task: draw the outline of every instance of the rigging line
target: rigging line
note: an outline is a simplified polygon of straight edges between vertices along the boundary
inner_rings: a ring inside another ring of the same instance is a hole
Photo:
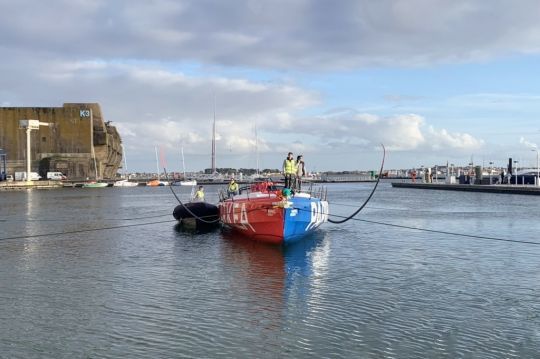
[[[4,237],[0,238],[0,241],[6,240],[21,239],[35,238],[52,236],[57,235],[73,234],[90,232],[106,230],[123,228],[141,226],[157,224],[168,223],[175,221],[176,220],[167,220],[165,221],[160,221],[141,223],[121,225],[104,227],[96,228],[82,229],[70,231],[66,231],[53,233],[47,233],[31,235],[18,236],[8,237]]]
[[[373,206],[372,206],[369,205],[364,208],[371,209],[385,210],[400,211],[409,211],[412,209],[408,208],[389,208]],[[329,204],[333,206],[353,207],[357,209],[357,205],[352,204],[348,204],[335,202],[328,201]]]
[[[12,222],[10,223],[17,222],[60,222],[73,221],[73,219],[32,219],[18,220],[2,219],[0,222]],[[108,218],[98,219],[101,221],[129,221],[134,220],[149,219],[162,217],[170,215],[170,212],[167,212],[167,214],[163,214],[152,216],[139,217],[129,218]]]
[[[442,214],[452,214],[456,212],[451,211],[437,210],[425,209],[425,210],[414,207],[413,209],[409,208],[400,208],[380,207],[368,205],[364,208],[369,209],[377,210],[392,211],[399,211],[403,212],[404,211],[418,213]],[[357,205],[346,204],[333,202],[328,201],[329,204],[333,206],[353,207],[357,208]],[[459,211],[460,214],[467,213],[472,213],[472,211]],[[496,211],[494,212],[488,212],[491,213],[505,213],[507,212]],[[477,213],[476,211],[473,213]]]
[[[383,149],[383,156],[379,173],[377,180],[370,194],[362,205],[353,213],[349,216],[341,220],[335,221],[331,219],[328,219],[329,222],[335,224],[341,224],[346,222],[354,217],[368,204],[375,192],[381,179],[386,155],[386,150],[384,144],[381,144],[381,145]]]
[[[350,218],[350,220],[369,223],[380,225],[383,225],[391,227],[407,229],[427,232],[441,234],[464,237],[468,238],[489,240],[516,243],[523,244],[540,245],[540,242],[526,241],[509,239],[505,238],[485,236],[462,233],[445,231],[441,230],[432,229],[417,227],[389,223],[357,218]],[[348,216],[344,216],[327,213],[329,217],[345,218],[343,219],[349,218]],[[312,211],[300,208],[294,208],[300,211],[310,212]]]
[[[203,219],[204,218],[195,214],[186,206],[184,204],[177,195],[172,188],[172,186],[169,186],[170,189],[172,193],[177,200],[187,212],[191,214],[195,219],[199,220],[204,223],[211,224],[219,222],[220,220],[219,215],[217,219],[211,221]],[[168,180],[168,174],[166,170],[166,168],[164,168],[164,172],[166,177],[167,182]]]
[[[540,245],[540,242],[526,241],[509,239],[505,238],[485,236],[445,231],[425,228],[409,226],[377,221],[363,219],[357,218],[352,218],[352,220],[357,221],[392,227],[399,228],[421,231],[425,232],[457,236],[469,238],[489,240],[495,241],[499,241],[523,244]],[[344,216],[334,215],[328,215],[330,216],[342,218],[348,218]]]

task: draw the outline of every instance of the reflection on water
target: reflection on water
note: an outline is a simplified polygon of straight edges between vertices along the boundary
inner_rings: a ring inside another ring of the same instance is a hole
[[[317,294],[323,286],[323,280],[324,273],[327,267],[327,259],[329,242],[324,240],[324,233],[321,231],[317,231],[313,234],[301,241],[283,249],[283,254],[285,258],[286,286],[285,297],[289,301],[297,301],[296,306],[306,304],[313,300],[317,297]]]
[[[223,258],[232,265],[243,269],[237,273],[240,277],[238,281],[246,284],[250,292],[263,298],[271,298],[276,302],[285,301],[284,309],[287,305],[287,301],[292,298],[300,300],[309,300],[309,292],[323,286],[320,280],[323,276],[327,263],[328,249],[329,243],[324,241],[324,234],[319,230],[299,242],[286,246],[274,246],[248,239],[234,233],[225,231],[221,234],[225,241],[222,246]]]
[[[233,289],[245,294],[248,299],[258,304],[247,312],[253,317],[258,317],[262,307],[265,314],[266,324],[263,331],[269,331],[268,337],[273,337],[288,330],[291,323],[302,313],[306,313],[312,308],[317,307],[319,299],[324,293],[325,287],[324,280],[328,264],[329,244],[322,231],[317,231],[304,239],[291,245],[280,247],[250,240],[230,232],[226,232],[222,234],[224,241],[221,246],[223,259],[235,269],[231,272],[235,279]]]
[[[174,229],[177,233],[181,235],[184,234],[196,235],[212,233],[216,233],[220,231],[220,228],[217,226],[211,226],[200,228],[198,228],[187,226],[179,222],[174,225]]]

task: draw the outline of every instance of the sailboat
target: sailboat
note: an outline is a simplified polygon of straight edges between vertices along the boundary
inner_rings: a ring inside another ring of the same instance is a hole
[[[84,183],[82,187],[85,188],[99,188],[108,187],[109,184],[105,182],[100,182],[92,181],[90,182]]]
[[[292,197],[290,189],[277,186],[267,179],[263,181],[258,181],[250,185],[244,193],[221,199],[218,205],[221,222],[224,226],[253,240],[275,244],[289,244],[299,240],[316,229],[328,220],[329,207],[326,197],[326,192],[321,189],[319,194],[308,192],[296,192]]]
[[[169,185],[169,183],[165,181],[161,181],[160,178],[159,161],[158,154],[158,150],[156,145],[155,148],[156,161],[157,171],[157,178],[150,181],[146,183],[147,186],[154,187],[161,186],[165,186]]]
[[[90,117],[91,135],[92,133],[91,142],[91,153],[93,161],[95,173],[95,178],[94,180],[90,182],[84,183],[82,187],[85,188],[100,188],[107,187],[109,183],[102,182],[98,182],[98,175],[96,157],[95,155],[94,140],[93,116],[92,109],[90,109]]]
[[[136,182],[130,182],[128,178],[127,163],[126,154],[124,146],[122,144],[122,150],[124,162],[123,170],[124,174],[124,179],[120,180],[114,182],[113,186],[116,187],[133,187],[138,185],[138,183]]]
[[[182,145],[181,150],[182,163],[183,171],[183,176],[184,180],[180,181],[173,182],[171,185],[176,186],[195,186],[197,185],[197,181],[193,179],[194,180],[186,180],[186,176],[185,163],[183,147]]]

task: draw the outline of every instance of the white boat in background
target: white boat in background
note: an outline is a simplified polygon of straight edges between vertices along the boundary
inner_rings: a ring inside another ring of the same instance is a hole
[[[185,164],[183,147],[182,145],[181,150],[182,165],[183,171],[183,176],[184,180],[171,183],[171,185],[176,186],[195,186],[197,185],[197,181],[195,179],[189,180],[186,179],[186,175]]]
[[[124,179],[122,180],[115,181],[113,185],[115,187],[131,187],[138,186],[138,182],[130,182],[128,178],[127,171],[127,163],[125,150],[123,146],[122,145],[124,162],[124,169],[123,167],[124,176],[123,174]]]
[[[181,181],[179,182],[181,186],[195,186],[197,185],[197,181],[195,180],[184,180],[186,181]]]
[[[183,181],[176,181],[171,183],[172,186],[195,186],[197,185],[197,181],[195,180],[187,180]]]
[[[108,187],[108,183],[102,182],[98,182],[92,181],[90,182],[84,183],[82,187],[85,188],[101,188]]]
[[[125,180],[119,180],[114,182],[113,186],[116,187],[131,187],[138,186],[138,183],[136,182],[131,182],[127,179],[123,179]]]

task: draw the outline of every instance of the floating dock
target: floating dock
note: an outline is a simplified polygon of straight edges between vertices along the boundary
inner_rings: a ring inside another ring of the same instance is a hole
[[[39,189],[47,189],[60,188],[63,186],[61,181],[9,181],[11,182],[6,181],[2,181],[0,184],[0,191],[7,190],[16,190]]]
[[[481,185],[459,184],[449,184],[427,183],[396,182],[392,182],[392,187],[399,188],[406,188],[421,189],[434,190],[457,191],[473,192],[496,193],[528,195],[540,195],[540,187],[532,185]]]

